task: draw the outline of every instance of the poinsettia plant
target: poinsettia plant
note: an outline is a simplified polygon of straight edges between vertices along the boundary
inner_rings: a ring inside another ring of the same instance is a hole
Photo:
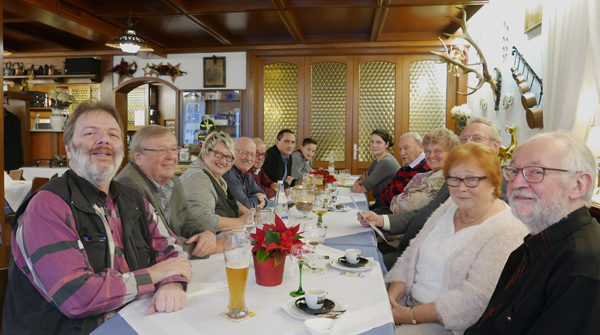
[[[303,237],[298,234],[299,225],[289,228],[287,228],[279,216],[275,215],[275,224],[265,224],[262,229],[258,228],[256,229],[256,233],[251,234],[253,249],[252,247],[252,252],[257,258],[258,264],[270,258],[274,258],[275,267],[276,266],[285,261],[285,258],[290,252],[292,246],[296,244],[305,244],[299,240]]]
[[[333,183],[337,181],[337,180],[334,176],[330,175],[328,170],[321,170],[319,171],[311,172],[311,174],[316,175],[323,175],[323,180],[324,184]]]

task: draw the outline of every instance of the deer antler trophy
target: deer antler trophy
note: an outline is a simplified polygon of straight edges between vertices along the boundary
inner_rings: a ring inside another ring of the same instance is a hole
[[[475,49],[479,55],[480,59],[479,63],[465,65],[461,62],[453,57],[447,46],[440,37],[439,38],[445,50],[444,52],[431,51],[432,53],[442,57],[449,63],[460,68],[462,68],[465,73],[473,72],[477,77],[479,81],[476,87],[466,86],[473,91],[465,94],[466,95],[472,94],[478,90],[487,82],[491,85],[494,94],[495,104],[495,110],[499,110],[500,95],[501,87],[501,72],[496,68],[494,69],[496,78],[490,74],[487,62],[480,48],[471,37],[468,32],[466,23],[467,15],[465,9],[456,7],[462,11],[462,19],[452,17],[448,16],[448,18],[457,23],[462,29],[462,34],[456,35],[445,33],[446,36],[460,38],[464,39],[470,43]],[[480,71],[475,67],[481,65],[482,67],[482,71]],[[461,94],[465,93],[457,92]]]

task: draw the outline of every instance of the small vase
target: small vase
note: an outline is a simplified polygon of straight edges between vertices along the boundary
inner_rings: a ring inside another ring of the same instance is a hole
[[[52,129],[57,130],[62,130],[65,124],[65,119],[63,115],[63,110],[61,109],[54,109],[52,110],[52,114],[50,117],[50,122]]]
[[[254,264],[256,280],[257,284],[264,286],[277,286],[281,284],[283,280],[284,267],[285,263],[285,256],[283,262],[276,266],[275,265],[274,258],[269,258],[259,264],[257,260],[256,255],[253,255]]]

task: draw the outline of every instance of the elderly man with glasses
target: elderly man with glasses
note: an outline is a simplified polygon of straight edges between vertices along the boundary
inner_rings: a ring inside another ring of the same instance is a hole
[[[404,213],[385,215],[378,215],[374,212],[366,211],[361,212],[364,218],[359,216],[359,220],[363,226],[369,226],[368,222],[376,226],[388,231],[393,235],[404,234],[400,242],[396,251],[384,254],[384,262],[387,268],[391,269],[397,260],[408,246],[410,241],[416,236],[432,213],[446,201],[450,195],[447,182],[440,189],[436,197],[426,206],[418,210]],[[490,121],[482,117],[473,117],[463,131],[460,138],[462,144],[470,143],[474,142],[483,144],[491,148],[496,152],[500,147],[500,143],[501,139],[499,131],[492,125]],[[506,187],[507,183],[503,182],[501,186],[501,192],[500,199],[507,202]]]
[[[503,175],[509,182],[508,186],[509,202],[513,214],[528,227],[530,234],[524,238],[524,243],[513,251],[506,263],[485,311],[479,320],[466,330],[466,334],[600,334],[600,244],[600,225],[589,213],[597,169],[595,159],[585,143],[571,133],[556,132],[537,135],[517,148],[509,166],[503,167]]]
[[[247,208],[252,208],[261,209],[266,205],[267,201],[266,195],[256,183],[253,177],[249,171],[253,167],[256,156],[256,146],[253,140],[247,137],[242,137],[234,141],[235,153],[235,157],[232,168],[227,172],[223,176],[231,192],[239,202]]]
[[[161,126],[151,125],[143,128],[136,132],[131,141],[130,146],[131,160],[115,178],[115,180],[136,190],[146,197],[154,207],[161,218],[177,236],[182,243],[186,251],[195,257],[205,257],[214,251],[216,246],[216,234],[209,226],[199,220],[189,209],[182,185],[175,173],[178,163],[179,148],[176,140],[170,129]]]

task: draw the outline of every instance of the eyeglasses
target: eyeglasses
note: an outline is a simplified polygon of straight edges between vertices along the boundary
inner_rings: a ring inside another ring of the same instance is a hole
[[[473,142],[475,142],[479,143],[484,141],[488,137],[484,137],[479,135],[465,135],[467,136],[463,136],[459,137],[461,143],[463,144],[467,142],[470,138]]]
[[[543,181],[545,174],[547,170],[553,171],[566,172],[570,172],[572,171],[562,169],[548,168],[543,167],[527,166],[522,168],[518,168],[511,166],[502,166],[502,170],[503,176],[507,181],[512,182],[515,180],[519,172],[522,171],[523,176],[526,181],[530,183],[539,183]]]
[[[222,152],[211,149],[207,150],[214,153],[215,158],[220,159],[225,158],[226,161],[230,163],[233,161],[234,157],[229,155],[226,155],[223,153]]]
[[[428,155],[433,155],[431,154],[439,155],[444,152],[446,152],[446,150],[437,149],[433,151],[425,151],[425,154]]]
[[[234,150],[240,154],[240,155],[245,157],[249,156],[253,158],[257,157],[255,153],[247,152],[240,150],[236,149]]]
[[[257,150],[256,155],[256,157],[260,157],[264,158],[266,155],[266,153],[259,153]]]
[[[178,155],[180,152],[181,148],[180,147],[176,147],[174,148],[168,148],[170,149],[164,148],[144,148],[141,150],[154,152],[160,156],[164,156],[168,153],[166,152],[170,152],[173,154]]]
[[[446,182],[448,186],[453,187],[458,187],[462,181],[464,183],[466,187],[472,188],[477,187],[480,182],[482,179],[486,179],[488,177],[473,177],[461,178],[448,176],[447,178],[446,176]]]

